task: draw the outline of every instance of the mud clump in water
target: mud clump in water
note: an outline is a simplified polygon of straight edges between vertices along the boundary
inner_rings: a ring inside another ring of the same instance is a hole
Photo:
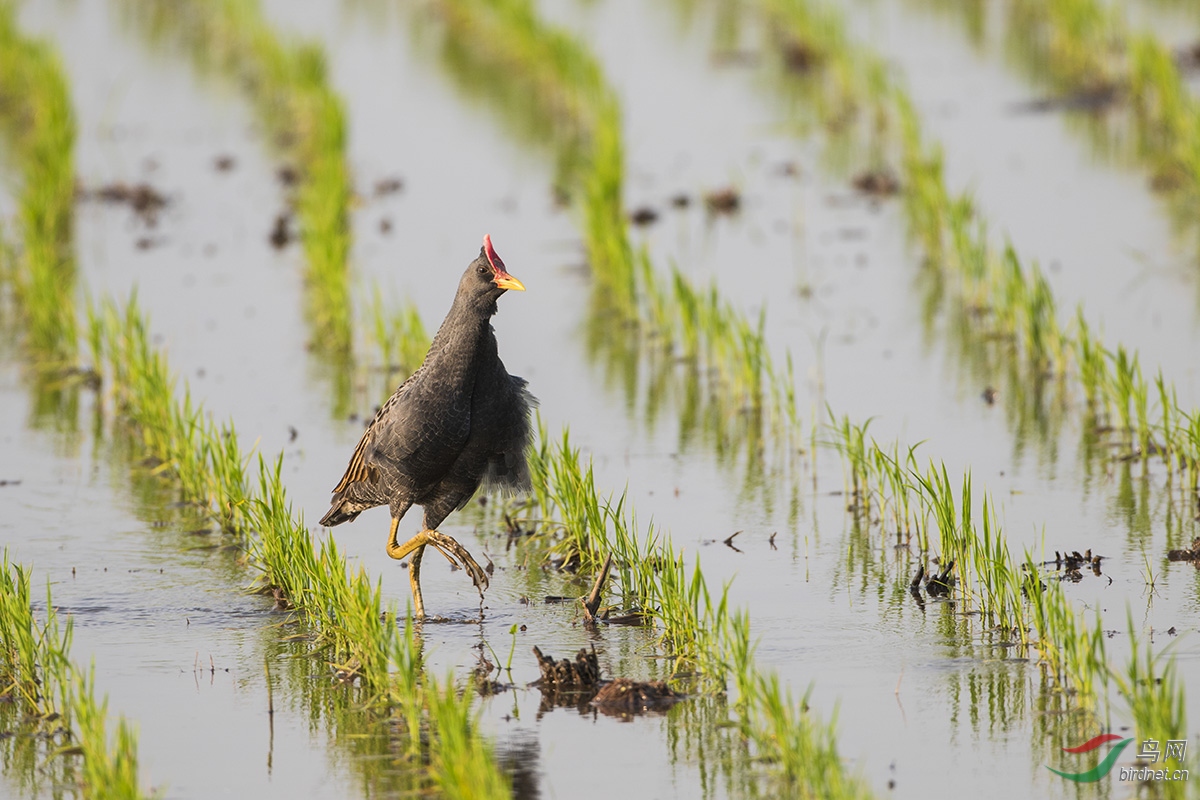
[[[1181,550],[1170,550],[1167,558],[1171,561],[1190,561],[1200,569],[1200,538],[1195,538],[1189,548]]]
[[[92,190],[81,190],[80,197],[86,200],[94,200],[111,205],[128,205],[141,220],[149,227],[154,227],[157,223],[158,213],[169,204],[169,198],[145,182],[133,184],[117,181]]]
[[[1096,113],[1102,112],[1119,102],[1122,96],[1121,89],[1115,84],[1104,81],[1098,81],[1093,85],[1084,87],[1078,91],[1062,95],[1039,98],[1016,104],[1011,108],[1018,113],[1044,113],[1062,111],[1076,111]]]
[[[283,186],[288,187],[295,185],[300,180],[300,173],[294,166],[288,165],[282,165],[276,172],[276,177]]]
[[[610,716],[626,718],[639,713],[665,711],[684,697],[661,681],[643,682],[622,678],[602,682],[597,657],[594,648],[590,651],[581,649],[573,661],[566,659],[557,660],[550,656],[545,656],[536,645],[533,652],[538,661],[542,677],[533,683],[542,690],[541,713],[557,707],[576,707],[582,714],[593,709]]]
[[[270,243],[275,249],[280,250],[287,246],[295,237],[291,232],[289,228],[290,215],[285,212],[277,215],[268,238]]]
[[[635,226],[642,227],[650,225],[654,223],[659,219],[659,215],[657,211],[647,206],[643,206],[635,210],[630,216],[630,220]]]
[[[604,713],[625,716],[651,711],[666,711],[683,697],[661,681],[639,682],[624,678],[618,678],[602,686],[590,703]]]
[[[932,599],[949,596],[956,581],[951,575],[956,562],[952,561],[938,573],[930,573],[927,577],[924,564],[919,565],[918,571],[910,584],[910,593],[917,602],[919,607],[923,610],[925,601],[921,593],[922,585],[926,594]]]
[[[711,214],[722,214],[733,215],[741,209],[741,196],[736,189],[729,187],[717,190],[705,194],[704,199],[706,210]]]
[[[1101,563],[1103,556],[1093,554],[1090,548],[1082,554],[1078,551],[1064,552],[1055,551],[1055,567],[1064,571],[1061,579],[1076,582],[1082,580],[1082,568],[1089,567],[1096,576],[1101,576]]]
[[[890,197],[900,192],[900,184],[898,179],[889,169],[884,169],[871,170],[860,173],[853,180],[853,186],[859,191],[865,194],[876,197]]]
[[[398,177],[389,177],[378,180],[374,185],[374,194],[377,197],[398,193],[402,191],[404,187],[404,183],[402,179]]]
[[[1177,66],[1184,71],[1193,71],[1200,70],[1200,42],[1196,42],[1189,45],[1186,45],[1176,50],[1174,55]]]
[[[780,53],[784,67],[791,72],[799,74],[807,74],[820,64],[821,58],[818,51],[806,44],[789,38],[780,44]]]
[[[591,652],[581,649],[572,662],[567,659],[556,660],[551,656],[545,656],[538,647],[534,645],[533,652],[538,662],[541,678],[535,683],[545,689],[549,687],[556,689],[578,690],[598,688],[600,682],[600,674],[597,657],[593,648]]]

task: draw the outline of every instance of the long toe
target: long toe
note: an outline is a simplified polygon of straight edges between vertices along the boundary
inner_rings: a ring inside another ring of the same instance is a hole
[[[451,537],[436,531],[429,531],[429,543],[437,547],[452,563],[462,567],[468,574],[481,595],[488,588],[489,578],[484,570],[464,547]]]

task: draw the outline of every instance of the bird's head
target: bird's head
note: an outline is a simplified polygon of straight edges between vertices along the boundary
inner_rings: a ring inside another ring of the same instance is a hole
[[[459,289],[460,296],[465,294],[471,301],[490,313],[495,313],[495,304],[498,297],[508,290],[524,291],[525,287],[519,280],[507,272],[503,262],[492,245],[490,235],[485,235],[479,256],[471,263],[463,277]]]

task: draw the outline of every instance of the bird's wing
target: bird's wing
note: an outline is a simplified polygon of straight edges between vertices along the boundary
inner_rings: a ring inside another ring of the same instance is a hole
[[[336,494],[342,492],[352,483],[362,481],[375,483],[378,479],[378,471],[370,462],[369,455],[373,452],[375,439],[382,420],[389,415],[394,407],[401,403],[420,371],[420,369],[401,384],[393,394],[379,409],[357,445],[344,475],[332,491]]]
[[[387,473],[382,479],[386,483],[417,490],[434,485],[442,478],[458,456],[469,436],[471,428],[470,395],[454,396],[446,394],[444,389],[419,380],[419,371],[406,381],[380,409],[354,452],[345,475],[333,492],[340,492],[356,481],[379,482],[381,471]]]

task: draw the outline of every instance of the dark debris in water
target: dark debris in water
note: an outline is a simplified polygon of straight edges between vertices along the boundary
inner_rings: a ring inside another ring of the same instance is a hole
[[[533,652],[538,661],[542,677],[532,684],[542,691],[541,711],[546,711],[556,707],[577,707],[583,714],[589,707],[607,715],[627,719],[636,714],[665,711],[685,697],[660,681],[644,682],[623,678],[606,681],[601,679],[598,661],[594,648],[590,652],[581,648],[573,661],[566,659],[557,660],[544,654],[535,645]]]
[[[545,656],[538,646],[534,646],[533,651],[541,673],[541,678],[533,684],[545,688],[568,689],[581,689],[598,687],[600,680],[600,671],[594,647],[590,652],[581,648],[573,661],[566,659],[557,660],[550,656]]]
[[[110,205],[128,205],[147,226],[152,227],[157,224],[158,213],[170,203],[169,198],[146,182],[130,184],[119,180],[93,189],[81,189],[78,193],[82,200],[95,201]]]
[[[674,691],[663,681],[641,682],[624,678],[618,678],[603,685],[591,702],[596,707],[605,713],[629,716],[650,711],[666,711],[684,697],[680,694]]]
[[[399,177],[393,176],[378,180],[374,185],[374,196],[380,197],[401,192],[404,188],[404,181]]]
[[[1109,83],[1100,83],[1074,92],[1061,95],[1039,98],[1015,104],[1010,108],[1016,113],[1043,113],[1061,111],[1075,111],[1100,112],[1117,103],[1121,98],[1121,90],[1117,85]]]
[[[1082,580],[1082,568],[1090,568],[1094,575],[1101,576],[1101,563],[1103,557],[1098,554],[1094,555],[1089,547],[1083,555],[1078,551],[1063,552],[1055,551],[1055,568],[1064,571],[1060,579],[1075,582]]]
[[[705,193],[704,201],[706,209],[710,214],[721,214],[732,215],[737,213],[741,207],[741,195],[737,190],[731,187],[727,187]]]
[[[821,54],[806,43],[792,39],[787,39],[780,44],[780,52],[783,64],[788,71],[799,74],[805,74],[811,71],[821,63]]]
[[[753,67],[758,65],[761,60],[761,54],[756,51],[748,50],[727,49],[713,52],[710,57],[713,64],[717,66],[738,66]]]
[[[941,598],[948,598],[956,582],[951,574],[956,563],[952,561],[939,572],[927,574],[923,563],[919,565],[918,571],[910,583],[909,590],[911,594],[917,602],[919,607],[923,610],[925,601],[922,595],[922,587],[930,599]]]
[[[901,189],[899,180],[891,170],[886,168],[863,171],[855,176],[852,182],[855,189],[862,193],[875,197],[889,197],[898,193]]]
[[[270,233],[268,238],[272,246],[277,250],[282,249],[295,239],[295,235],[290,231],[290,214],[287,212],[282,212],[276,216]]]
[[[300,173],[298,169],[290,165],[282,165],[276,172],[276,177],[282,185],[289,187],[294,185],[300,180]]]
[[[642,227],[650,225],[656,222],[659,218],[659,213],[654,209],[648,206],[644,206],[638,208],[630,214],[630,221],[636,226]]]
[[[1196,42],[1191,44],[1180,47],[1174,52],[1174,58],[1177,65],[1181,71],[1195,71],[1200,70],[1200,42]]]
[[[1194,539],[1189,548],[1180,550],[1170,550],[1167,558],[1171,561],[1190,561],[1200,569],[1200,537]]]

